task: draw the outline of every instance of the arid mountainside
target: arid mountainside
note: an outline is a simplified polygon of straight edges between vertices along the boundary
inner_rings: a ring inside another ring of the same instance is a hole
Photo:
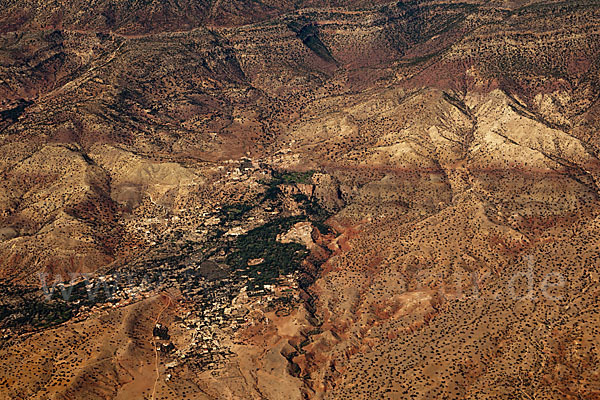
[[[248,1],[240,0],[151,0],[147,1],[137,0],[78,0],[74,2],[59,0],[48,2],[37,0],[16,1],[8,0],[1,5],[3,26],[3,32],[26,29],[79,29],[95,31],[114,32],[125,34],[140,34],[196,28],[200,25],[229,26],[247,24],[267,20],[298,9],[311,8],[346,8],[355,9],[375,6],[384,3],[384,0],[369,1],[363,0],[330,0],[325,3],[314,0],[291,1],[287,0]]]
[[[599,309],[600,277],[600,3],[596,1],[298,1],[27,1],[0,4],[0,330],[0,397],[10,399],[144,398],[149,399],[371,399],[600,399]],[[9,372],[16,362],[28,364],[27,372]]]

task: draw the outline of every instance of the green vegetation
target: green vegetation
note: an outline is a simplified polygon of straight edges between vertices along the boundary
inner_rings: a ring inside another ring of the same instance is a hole
[[[289,171],[281,172],[273,171],[273,180],[277,184],[293,184],[297,183],[304,184],[310,184],[315,171],[297,172],[291,172]]]
[[[116,302],[116,298],[110,298],[109,294],[115,292],[117,288],[116,283],[103,282],[105,283],[96,282],[96,286],[88,291],[86,287],[86,281],[70,285],[66,281],[63,286],[54,286],[43,291],[17,286],[8,285],[0,283],[0,291],[3,295],[4,304],[0,304],[0,327],[30,330],[31,329],[45,329],[66,322],[79,312],[82,307],[88,307],[108,302]]]
[[[324,230],[320,229],[325,226],[322,222],[326,220],[331,215],[330,212],[323,208],[318,202],[315,198],[309,199],[306,195],[302,194],[294,194],[294,200],[299,204],[301,209],[309,216],[311,221],[322,233],[326,233],[331,230],[328,228]]]
[[[271,200],[275,200],[280,196],[281,192],[278,186],[273,184],[269,183],[269,187],[265,193],[264,197],[263,198],[263,202],[266,201]]]
[[[293,198],[305,215],[277,219],[254,229],[221,246],[227,254],[226,262],[239,278],[247,276],[249,292],[257,292],[263,289],[263,285],[276,284],[280,276],[289,274],[299,270],[302,261],[307,257],[309,253],[305,246],[297,243],[281,243],[277,241],[277,235],[286,232],[297,222],[309,220],[323,233],[329,233],[330,229],[323,223],[331,214],[320,205],[316,199],[309,199],[305,194],[295,194]],[[271,171],[272,180],[260,182],[268,187],[261,202],[273,201],[279,204],[282,197],[280,185],[310,184],[315,171],[298,172],[288,171]],[[254,206],[250,203],[237,203],[224,206],[220,211],[221,219],[225,222],[241,220]],[[248,265],[249,263],[258,265]]]
[[[0,320],[2,320],[2,326],[15,328],[30,325],[35,328],[47,328],[64,322],[70,319],[73,314],[72,308],[64,302],[49,302],[41,300],[28,300],[16,308],[9,305],[0,305]]]
[[[290,217],[276,220],[254,229],[242,236],[238,237],[234,245],[234,251],[227,256],[227,262],[232,268],[241,270],[240,275],[247,275],[252,279],[248,285],[249,290],[262,289],[263,285],[276,283],[280,276],[294,272],[299,268],[302,260],[309,254],[305,246],[295,243],[281,243],[276,240],[277,235],[288,230],[296,223],[303,220],[303,217]],[[248,261],[254,259],[264,259],[263,263],[253,266],[248,266]]]
[[[272,179],[269,181],[263,181],[259,183],[269,186],[263,198],[263,201],[272,200],[276,200],[281,193],[278,185],[307,184],[312,184],[312,178],[316,171],[297,172],[289,171],[272,171]]]
[[[221,220],[226,221],[234,221],[238,220],[242,218],[244,214],[251,210],[252,210],[253,206],[248,203],[237,203],[223,206],[220,212]]]

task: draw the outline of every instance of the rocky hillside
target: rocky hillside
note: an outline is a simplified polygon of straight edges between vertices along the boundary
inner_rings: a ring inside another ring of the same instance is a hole
[[[9,370],[12,360],[23,359],[45,373],[7,374],[0,384],[2,398],[269,398],[383,398],[596,399],[600,391],[598,335],[600,184],[600,4],[596,1],[325,1],[52,1],[4,1],[0,6],[0,235],[0,324],[4,337],[0,369]],[[112,302],[44,296],[44,282],[72,281],[77,294],[82,280],[108,276],[109,282],[132,276]],[[69,358],[62,344],[71,343],[77,356],[70,372],[39,359],[40,344],[55,336],[50,359]],[[169,325],[171,339],[160,339],[167,350],[153,352],[152,321]],[[88,365],[83,336],[120,345],[96,351]],[[120,327],[114,334],[102,327],[103,318]],[[103,382],[100,390],[89,389],[97,379]],[[129,311],[142,310],[134,323]]]

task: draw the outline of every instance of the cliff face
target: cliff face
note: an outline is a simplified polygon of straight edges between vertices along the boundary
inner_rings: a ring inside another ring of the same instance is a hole
[[[29,290],[39,286],[38,272],[50,277],[162,268],[166,270],[202,265],[216,275],[238,268],[235,248],[253,229],[270,226],[274,217],[309,216],[302,226],[302,243],[310,243],[311,254],[303,260],[293,309],[284,312],[251,302],[245,291],[234,294],[252,316],[251,326],[221,328],[229,350],[213,371],[197,370],[193,360],[176,370],[187,384],[153,386],[166,397],[193,393],[200,398],[289,398],[304,396],[311,398],[595,398],[599,390],[597,329],[600,117],[600,8],[596,1],[329,1],[272,2],[224,1],[31,1],[4,1],[0,7],[0,276],[4,283]],[[47,390],[62,398],[76,398],[90,388],[69,379],[54,387],[34,376],[12,377],[10,385],[0,385],[7,398],[45,398]],[[107,379],[105,394],[150,390],[127,381],[134,364],[122,368],[108,359],[100,371],[119,370],[120,377]],[[254,254],[245,262],[253,268],[299,240],[273,241],[266,254]],[[149,346],[137,343],[141,361],[155,363]],[[185,307],[200,307],[177,279]],[[26,348],[32,364],[39,347],[29,340]],[[179,347],[186,348],[187,332],[174,332]],[[298,236],[293,231],[275,232],[280,239]],[[7,354],[19,343],[8,341]]]

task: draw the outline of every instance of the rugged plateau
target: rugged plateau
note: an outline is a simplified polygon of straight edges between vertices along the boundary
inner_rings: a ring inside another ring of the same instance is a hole
[[[0,5],[0,399],[600,399],[599,295],[600,291],[600,2],[591,0],[555,1],[387,1],[98,0],[6,1]]]

